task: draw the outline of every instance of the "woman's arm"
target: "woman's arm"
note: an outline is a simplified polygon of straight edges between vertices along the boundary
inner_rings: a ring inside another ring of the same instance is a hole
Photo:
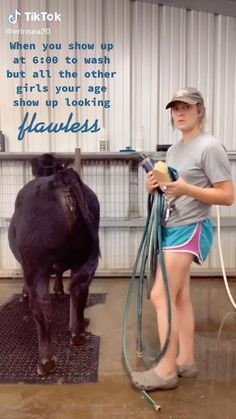
[[[180,177],[177,181],[165,184],[166,188],[165,194],[169,197],[178,197],[184,195],[186,195],[198,200],[207,204],[214,205],[212,204],[231,206],[234,201],[234,191],[233,184],[231,180],[224,181],[215,183],[212,188],[204,188],[193,185],[186,182]]]

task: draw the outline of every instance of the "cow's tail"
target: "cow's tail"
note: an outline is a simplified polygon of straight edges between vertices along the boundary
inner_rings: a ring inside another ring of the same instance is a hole
[[[93,191],[85,184],[82,181],[80,177],[77,172],[70,168],[59,172],[55,175],[58,179],[63,185],[71,187],[81,214],[93,243],[98,250],[99,255],[100,254],[99,245],[99,237],[98,233],[99,227],[100,211],[99,202],[97,197]]]

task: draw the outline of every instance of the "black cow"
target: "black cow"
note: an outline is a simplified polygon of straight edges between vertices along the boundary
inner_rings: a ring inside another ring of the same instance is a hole
[[[69,160],[63,164],[61,160],[56,159],[52,154],[46,153],[41,156],[42,157],[36,158],[31,160],[32,175],[35,177],[40,177],[53,175],[59,171],[64,169],[69,164]],[[63,284],[63,271],[60,265],[53,265],[51,274],[55,274],[54,284],[53,287],[55,299],[56,298],[60,299],[65,297],[64,289]],[[24,286],[19,300],[22,302],[28,300],[27,288]]]
[[[25,285],[28,293],[31,307],[37,327],[39,347],[39,353],[38,374],[43,375],[53,372],[56,367],[56,360],[51,340],[51,307],[49,291],[49,282],[50,274],[56,265],[63,272],[71,268],[70,294],[71,298],[71,317],[70,321],[71,343],[78,345],[83,343],[85,338],[85,330],[84,311],[88,295],[89,286],[97,267],[100,253],[99,248],[99,202],[93,191],[86,185],[82,181],[78,174],[72,168],[59,171],[53,175],[35,178],[25,185],[18,193],[15,204],[15,210],[9,228],[9,241],[10,247],[17,260],[21,263],[23,269]],[[39,172],[41,165],[35,163],[33,169],[34,176]],[[61,169],[59,162],[54,157],[56,170]]]

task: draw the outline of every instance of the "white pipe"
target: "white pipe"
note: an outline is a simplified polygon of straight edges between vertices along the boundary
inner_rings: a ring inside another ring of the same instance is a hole
[[[222,252],[221,242],[220,229],[220,212],[218,204],[216,207],[217,219],[217,231],[218,243],[220,259],[221,266],[224,282],[227,293],[230,300],[235,310],[236,310],[236,304],[231,293],[228,282],[225,270],[223,257]]]

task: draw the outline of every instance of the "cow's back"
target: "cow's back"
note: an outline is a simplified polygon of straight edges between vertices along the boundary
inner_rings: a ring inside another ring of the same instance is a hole
[[[9,242],[12,252],[21,263],[22,255],[29,260],[32,258],[36,261],[46,257],[52,259],[54,264],[64,259],[66,265],[73,264],[73,258],[80,257],[84,260],[88,247],[96,246],[99,252],[98,234],[99,214],[99,205],[96,195],[80,179],[76,173],[72,169],[68,169],[55,175],[33,179],[22,188],[17,195],[14,214],[12,218],[9,230]],[[68,192],[70,195],[68,200]]]

